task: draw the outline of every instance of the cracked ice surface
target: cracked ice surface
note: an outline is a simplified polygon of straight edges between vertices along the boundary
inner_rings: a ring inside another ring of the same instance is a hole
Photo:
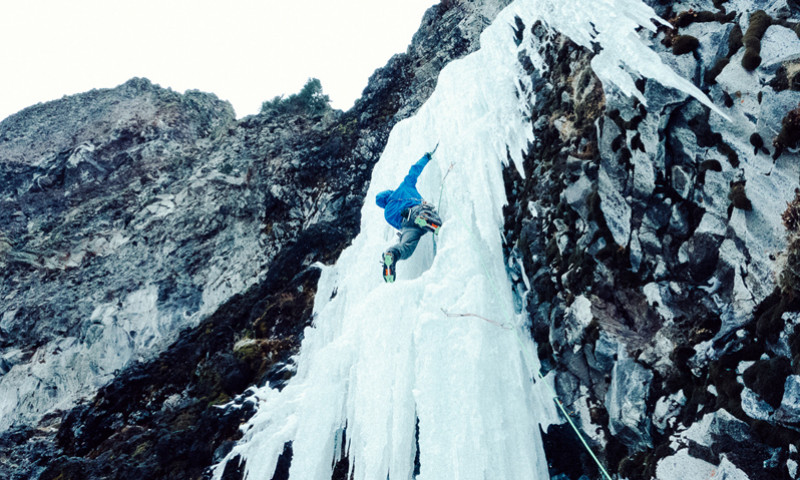
[[[416,115],[396,125],[373,175],[362,216],[361,233],[333,267],[324,267],[314,305],[315,323],[306,330],[297,362],[297,374],[281,392],[265,387],[256,392],[258,411],[244,429],[244,437],[216,469],[215,478],[220,479],[226,461],[240,455],[245,459],[248,479],[270,479],[286,442],[292,441],[293,454],[289,476],[294,479],[329,479],[346,426],[346,449],[354,479],[412,479],[416,452],[415,429],[419,419],[420,479],[549,478],[538,429],[556,419],[552,402],[536,381],[538,365],[523,317],[516,313],[502,253],[502,207],[506,201],[501,171],[509,156],[521,171],[522,153],[532,139],[528,118],[531,106],[530,81],[518,66],[519,51],[536,52],[529,28],[519,46],[514,41],[514,16],[519,16],[528,27],[539,18],[585,47],[596,41],[604,48],[591,64],[607,87],[614,83],[625,94],[639,96],[630,73],[644,75],[681,89],[714,108],[702,93],[663,64],[634,31],[639,25],[652,29],[653,10],[637,0],[596,1],[587,9],[577,0],[517,0],[503,11],[481,37],[482,49],[443,68],[435,92]],[[438,204],[443,221],[435,259],[429,234],[411,259],[398,263],[398,282],[385,285],[379,273],[378,255],[394,241],[394,230],[386,224],[373,200],[377,192],[398,185],[412,163],[439,142],[440,147],[417,183],[423,197]],[[516,327],[509,331],[475,317],[448,318],[441,312],[470,313]],[[531,56],[534,67],[544,69],[541,58]]]

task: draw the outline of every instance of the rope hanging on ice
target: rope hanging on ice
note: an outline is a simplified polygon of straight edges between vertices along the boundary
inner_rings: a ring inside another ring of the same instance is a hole
[[[579,428],[572,420],[564,405],[553,388],[547,383],[542,375],[540,370],[537,370],[537,376],[547,388],[553,400],[562,413],[564,417],[578,437],[584,447],[599,468],[606,480],[612,480],[612,478],[600,460],[596,455],[586,440]],[[442,307],[442,311],[448,318],[461,317],[475,317],[502,328],[506,330],[514,330],[514,324],[504,323],[499,322],[474,313],[450,313]],[[446,179],[449,174],[454,168],[454,163],[451,163],[447,171],[442,179],[440,191],[439,202],[437,209],[441,206],[441,201]],[[498,288],[490,274],[488,269],[481,259],[481,265],[488,280],[493,290],[498,294]],[[525,346],[520,336],[520,330],[516,330],[516,339],[524,355],[530,357],[531,353]],[[471,229],[467,228],[468,233],[475,238],[475,234]],[[434,256],[436,253],[436,237],[434,234],[434,252]],[[438,147],[439,142],[430,154],[432,155]],[[457,210],[456,215],[462,220]]]
[[[444,308],[440,308],[446,316],[451,318],[458,317],[473,317],[478,318],[495,325],[507,330],[513,329],[513,327],[505,323],[501,323],[479,315],[471,313],[451,313],[447,312]]]
[[[452,161],[441,181],[440,193],[438,201],[436,205],[436,210],[441,213],[441,204],[445,182],[449,173],[453,170],[455,163]],[[437,237],[438,231],[434,233],[432,238],[433,244],[433,253],[435,257],[437,250]],[[429,154],[432,160],[434,152],[438,149],[439,143],[438,141],[433,150]]]

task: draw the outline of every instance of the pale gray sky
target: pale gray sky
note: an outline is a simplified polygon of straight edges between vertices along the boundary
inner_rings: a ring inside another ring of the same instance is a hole
[[[135,76],[148,78],[154,83],[181,92],[191,88],[213,93],[232,103],[239,117],[259,112],[261,103],[278,95],[298,92],[309,77],[318,77],[335,108],[348,109],[366,85],[369,75],[396,53],[404,52],[419,24],[425,10],[439,1],[431,0],[188,0],[149,0],[127,1],[97,0],[28,0],[4,2],[0,9],[0,120],[30,105],[97,88],[114,87]]]

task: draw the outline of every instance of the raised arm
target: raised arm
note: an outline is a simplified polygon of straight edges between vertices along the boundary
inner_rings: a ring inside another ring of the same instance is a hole
[[[411,167],[408,174],[404,179],[403,183],[410,186],[415,187],[418,176],[421,174],[424,168],[430,160],[430,155],[427,153]]]

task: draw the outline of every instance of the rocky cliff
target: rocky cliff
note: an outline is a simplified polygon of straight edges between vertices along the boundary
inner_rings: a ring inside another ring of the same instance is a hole
[[[0,123],[0,375],[0,473],[5,478],[199,478],[228,452],[254,407],[246,392],[253,385],[281,386],[293,373],[291,358],[310,319],[318,274],[315,262],[332,263],[359,230],[359,217],[371,171],[395,123],[415,113],[432,91],[440,68],[478,47],[478,35],[506,2],[445,2],[429,10],[408,51],[375,72],[356,107],[347,112],[266,112],[236,121],[229,104],[202,92],[175,93],[138,78],[112,90],[96,91],[29,108]],[[648,1],[669,24],[648,36],[661,59],[704,91],[728,118],[652,80],[639,79],[634,99],[601,84],[591,67],[592,53],[539,23],[509,25],[509,35],[529,30],[537,37],[548,68],[536,70],[524,55],[519,60],[536,88],[529,125],[536,139],[527,151],[523,177],[512,167],[507,169],[506,245],[511,277],[516,279],[546,373],[554,377],[558,395],[607,469],[619,478],[797,478],[800,419],[798,218],[800,178],[800,6],[792,0],[763,5],[755,0]],[[558,479],[600,478],[599,471],[569,426],[550,426],[544,440],[552,475]],[[274,478],[285,478],[292,451],[287,448]],[[224,478],[241,478],[241,466],[230,462]],[[344,458],[333,476],[346,479],[348,464]]]
[[[798,406],[796,234],[795,213],[797,206],[800,87],[796,75],[800,59],[800,9],[795,2],[701,1],[649,2],[670,25],[648,36],[663,61],[703,90],[729,119],[712,112],[693,99],[645,78],[636,82],[640,100],[603,88],[590,67],[592,54],[540,25],[523,25],[545,39],[549,70],[530,72],[534,78],[542,75],[532,125],[537,139],[527,155],[524,180],[511,169],[507,176],[507,232],[509,255],[520,258],[531,285],[526,301],[540,358],[555,377],[558,394],[610,470],[623,478],[797,478]],[[599,478],[600,473],[567,424],[549,429],[545,445],[554,476]]]
[[[240,423],[253,412],[247,408],[218,408],[250,386],[283,381],[292,374],[290,359],[311,316],[319,262],[331,263],[359,230],[360,211],[372,169],[394,124],[414,113],[434,89],[440,68],[478,47],[478,35],[502,7],[504,2],[479,2],[461,5],[444,4],[430,8],[406,53],[397,55],[372,75],[362,97],[350,111],[267,111],[237,121],[229,104],[203,92],[176,93],[136,78],[114,89],[95,91],[28,108],[0,123],[0,266],[3,270],[0,321],[0,445],[0,474],[5,478],[196,478],[228,449]]]

